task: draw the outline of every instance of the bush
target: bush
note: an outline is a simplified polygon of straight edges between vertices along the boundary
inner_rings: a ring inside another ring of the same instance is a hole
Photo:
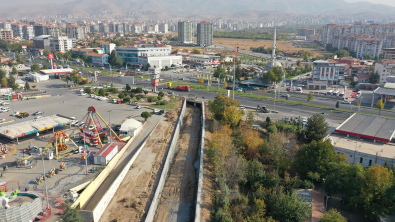
[[[163,97],[159,96],[157,98],[158,101],[162,100]]]
[[[85,87],[84,90],[85,93],[91,93],[91,87]]]
[[[103,89],[99,89],[98,93],[100,96],[104,96],[105,94],[105,90]]]
[[[158,101],[157,100],[156,105],[167,105],[168,103],[168,101]]]
[[[144,94],[147,95],[148,93],[147,89],[146,91],[145,89]]]
[[[277,132],[277,127],[274,125],[270,125],[267,129],[268,132],[272,134],[278,133]]]
[[[126,92],[124,92],[124,97],[128,97],[130,95]]]
[[[159,95],[157,96],[164,97],[164,95],[165,95],[163,91],[161,91],[157,94]]]
[[[152,101],[153,103],[154,99],[153,97],[149,97],[148,96],[147,101],[151,103]]]
[[[151,114],[150,113],[145,111],[146,112],[142,112],[141,114],[141,118],[142,116],[145,120],[146,121],[150,116],[151,118]]]
[[[105,96],[109,96],[109,93],[107,92],[105,92]]]
[[[314,189],[315,186],[314,183],[309,180],[304,180],[303,183],[303,188],[306,189]]]
[[[113,93],[117,93],[118,91],[118,89],[116,88],[111,88],[111,90]]]
[[[137,93],[142,93],[143,91],[144,90],[140,87],[139,87],[135,89]]]
[[[142,97],[139,95],[137,95],[136,98],[136,100],[140,101]]]
[[[130,100],[130,97],[125,97],[124,99],[123,97],[123,102],[126,103],[130,102],[131,98]]]
[[[134,93],[130,93],[130,97],[133,98],[135,97],[135,94]]]

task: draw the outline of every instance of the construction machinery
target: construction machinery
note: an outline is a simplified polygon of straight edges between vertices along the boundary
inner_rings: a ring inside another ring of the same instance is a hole
[[[189,93],[190,89],[189,85],[185,85],[187,86],[178,86],[174,89],[176,90],[181,91],[188,91]]]
[[[271,113],[271,111],[270,110],[265,107],[267,106],[263,106],[257,105],[257,111],[259,111],[263,113]]]

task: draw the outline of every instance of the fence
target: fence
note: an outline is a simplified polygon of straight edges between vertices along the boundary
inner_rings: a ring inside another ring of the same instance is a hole
[[[169,150],[163,168],[155,194],[152,200],[151,205],[147,214],[145,222],[152,222],[154,219],[155,214],[157,207],[159,203],[160,196],[163,190],[167,176],[170,167],[170,163],[171,163],[174,156],[174,151],[176,147],[178,141],[179,135],[183,125],[183,119],[186,109],[186,100],[184,100],[183,103],[181,110],[181,114],[180,115],[175,129],[173,138],[171,142]]]
[[[41,199],[36,196],[32,194],[26,193],[21,193],[17,196],[27,195],[35,197],[35,199],[31,202],[26,203],[26,202],[19,206],[15,206],[8,209],[6,209],[0,208],[0,221],[33,221],[36,216],[43,210],[42,207],[42,203]]]
[[[205,119],[204,106],[204,102],[202,102],[202,107],[201,105],[202,110],[201,123],[201,133],[200,150],[198,151],[199,159],[198,179],[198,184],[196,201],[195,216],[195,222],[200,222],[201,199],[203,182],[203,168],[204,150],[205,140],[204,142],[205,136]]]

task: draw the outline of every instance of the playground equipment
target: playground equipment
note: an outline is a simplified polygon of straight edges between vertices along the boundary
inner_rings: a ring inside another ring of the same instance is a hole
[[[55,149],[55,159],[59,159],[63,157],[61,155],[67,152],[68,147],[66,139],[67,138],[74,144],[77,149],[78,147],[74,142],[64,131],[59,131],[61,132],[56,132],[53,137],[49,142],[45,148],[43,152],[45,153],[50,146],[51,142],[52,144],[52,149]]]
[[[16,161],[17,167],[27,167],[31,165],[32,165],[32,158],[31,160],[32,155],[29,153],[20,153],[16,155]]]
[[[120,142],[121,140],[118,136],[111,128],[107,123],[100,115],[93,106],[92,106],[88,108],[88,112],[87,113],[83,119],[85,119],[86,117],[85,124],[79,127],[80,132],[79,133],[81,140],[90,145],[103,147],[103,144],[108,143],[108,137],[109,133],[105,131],[100,123],[100,119]],[[74,130],[72,133],[73,134]]]
[[[9,201],[9,197],[8,199],[5,195],[5,192],[1,192],[0,195],[0,203],[2,203],[2,207],[6,209],[10,208],[9,203],[8,205]]]
[[[33,145],[32,141],[30,144],[26,149],[28,151],[34,151],[38,149],[38,147]]]

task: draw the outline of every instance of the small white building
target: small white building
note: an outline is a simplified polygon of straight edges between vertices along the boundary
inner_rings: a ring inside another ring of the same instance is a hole
[[[106,144],[94,157],[94,164],[100,165],[104,164],[105,166],[118,152],[118,147],[117,143],[108,143],[110,144]]]
[[[138,60],[140,65],[141,64],[145,65],[150,64],[151,69],[152,68],[158,68],[163,69],[167,66],[169,69],[173,64],[176,65],[182,65],[182,56],[176,55],[165,55],[163,56],[150,56],[146,57],[144,56],[140,56]]]
[[[39,73],[29,73],[27,77],[30,81],[37,82],[39,82],[49,80],[49,77],[50,76]]]
[[[126,119],[121,125],[121,126],[120,130],[119,130],[121,134],[126,134],[129,136],[134,136],[138,134],[142,129],[142,123],[134,119]]]

